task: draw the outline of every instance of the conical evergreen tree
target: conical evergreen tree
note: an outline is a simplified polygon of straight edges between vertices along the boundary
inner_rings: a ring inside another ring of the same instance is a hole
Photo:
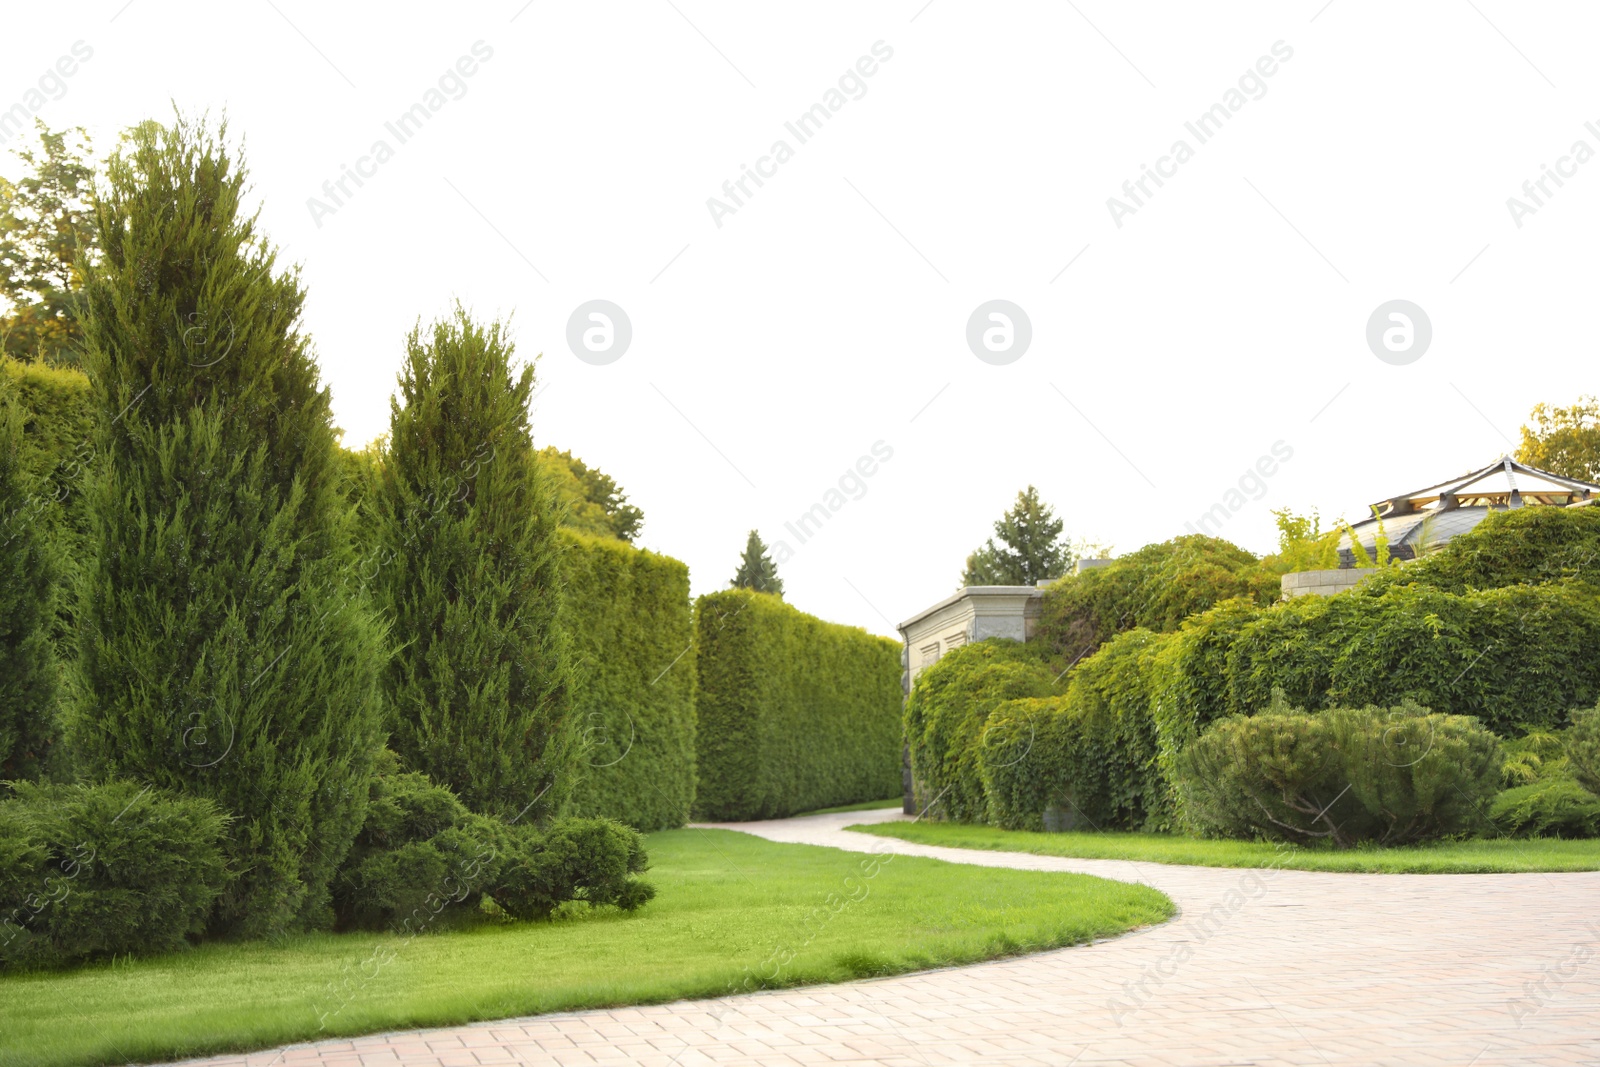
[[[783,583],[763,541],[756,530],[752,529],[749,533],[746,546],[741,557],[740,565],[731,583],[734,588],[743,588],[776,594],[781,597],[783,590]]]
[[[39,520],[41,508],[22,470],[21,442],[23,415],[8,376],[0,372],[0,781],[37,779],[55,736],[57,665],[50,636],[56,568]]]
[[[233,815],[228,852],[239,877],[218,905],[214,928],[249,935],[319,924],[328,917],[328,883],[364,818],[371,763],[380,741],[383,634],[375,616],[353,595],[352,507],[341,497],[328,395],[299,322],[304,296],[296,271],[277,271],[276,253],[242,207],[246,170],[225,144],[226,126],[213,133],[180,117],[170,128],[147,122],[111,162],[96,217],[104,260],[88,270],[84,294],[86,359],[98,407],[94,465],[85,490],[91,516],[90,555],[81,583],[76,744],[91,773],[122,776],[212,799]]]
[[[1030,485],[1018,494],[1015,504],[993,525],[999,544],[993,537],[968,557],[962,579],[962,585],[1033,585],[1042,580],[1061,577],[1074,564],[1073,550],[1061,536],[1064,524],[1040,498],[1035,486]]]
[[[554,495],[541,474],[530,434],[528,408],[534,381],[533,368],[512,369],[513,348],[501,324],[479,325],[459,305],[451,318],[411,333],[391,419],[390,443],[373,500],[379,567],[374,586],[391,624],[398,651],[386,675],[392,745],[410,767],[453,789],[474,811],[539,821],[559,810],[572,785],[578,735],[569,714],[569,654],[556,620],[562,588]]]

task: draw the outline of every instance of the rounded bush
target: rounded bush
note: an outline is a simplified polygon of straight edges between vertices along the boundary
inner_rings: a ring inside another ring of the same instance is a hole
[[[1399,845],[1466,833],[1486,826],[1490,800],[1498,790],[1502,763],[1497,739],[1470,717],[1440,714],[1411,703],[1395,707],[1338,708],[1312,714],[1293,709],[1219,720],[1182,751],[1174,764],[1185,817],[1196,831],[1213,835],[1303,842],[1326,841],[1343,848],[1362,842]]]
[[[229,820],[208,800],[171,794],[123,780],[95,785],[17,785],[15,797],[0,803],[0,964],[56,965],[109,955],[171,951],[203,932],[210,914],[230,876],[221,847]]]
[[[1497,830],[1509,836],[1522,838],[1531,837],[1586,838],[1600,836],[1600,798],[1571,779],[1551,778],[1505,790],[1493,799],[1490,809],[1490,818]]]

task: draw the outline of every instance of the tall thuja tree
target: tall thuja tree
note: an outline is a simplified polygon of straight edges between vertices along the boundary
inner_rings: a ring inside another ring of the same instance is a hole
[[[55,736],[57,667],[50,635],[53,606],[54,561],[40,521],[40,508],[22,468],[22,411],[8,377],[0,372],[0,781],[38,779]]]
[[[80,587],[81,627],[73,736],[88,773],[121,776],[212,799],[233,816],[228,844],[237,879],[219,904],[213,928],[252,936],[319,923],[327,917],[328,884],[364,818],[371,762],[380,742],[383,633],[375,617],[353,593],[352,507],[342,494],[327,392],[299,322],[304,296],[296,271],[279,269],[275,252],[242,204],[247,173],[224,137],[180,118],[171,128],[145,123],[111,161],[96,214],[103,261],[89,265],[84,294],[86,359],[98,408],[94,463],[86,484],[91,548]]]
[[[513,370],[513,348],[501,323],[479,325],[459,305],[450,318],[411,332],[391,419],[390,443],[373,499],[379,565],[374,587],[389,616],[397,651],[385,675],[392,745],[409,765],[453,789],[474,811],[539,820],[559,810],[571,786],[578,739],[569,712],[569,654],[557,620],[562,581],[556,534],[558,511],[531,441],[528,410],[535,375],[531,366]]]

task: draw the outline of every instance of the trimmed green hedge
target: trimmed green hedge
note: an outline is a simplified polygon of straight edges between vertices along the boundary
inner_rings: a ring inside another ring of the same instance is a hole
[[[23,468],[33,479],[50,478],[45,496],[64,502],[77,499],[79,471],[89,455],[95,415],[88,377],[79,371],[34,363],[23,364],[0,356],[0,370],[16,387],[16,398],[26,413],[21,454]]]
[[[1172,636],[1139,629],[1120,634],[1068,675],[1066,694],[1048,698],[1005,701],[990,712],[976,745],[976,757],[986,797],[988,822],[1010,829],[1051,829],[1166,830],[1172,825],[1168,789],[1160,771],[1152,706],[1157,699],[1158,663]]]
[[[829,623],[800,611],[773,595],[733,589],[701,596],[696,607],[696,640],[698,659],[698,792],[694,807],[697,817],[725,820],[771,819],[813,809],[895,796],[900,790],[901,704],[899,644],[860,629]]]
[[[1474,716],[1501,736],[1511,736],[1530,726],[1561,727],[1573,707],[1595,703],[1600,687],[1600,592],[1579,582],[1566,580],[1535,586],[1516,585],[1456,595],[1416,586],[1397,586],[1378,596],[1303,597],[1265,612],[1239,632],[1227,656],[1226,713],[1252,713],[1270,703],[1273,689],[1281,689],[1289,702],[1311,708],[1395,703],[1408,699],[1460,715]]]
[[[677,827],[687,822],[695,791],[695,651],[687,564],[614,540],[563,529],[560,533],[567,590],[562,619],[571,637],[579,675],[572,689],[573,715],[584,743],[579,780],[567,809],[572,814],[610,817],[646,831]]]
[[[989,715],[1003,702],[1060,695],[1055,673],[1043,663],[1041,646],[994,638],[956,648],[919,673],[905,706],[905,735],[910,753],[916,807],[929,818],[981,822],[987,815],[986,793],[977,751]]]

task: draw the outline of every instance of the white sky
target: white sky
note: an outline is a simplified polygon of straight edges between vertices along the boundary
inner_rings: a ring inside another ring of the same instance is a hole
[[[84,124],[106,149],[121,127],[180,108],[222,112],[245,139],[267,231],[306,270],[308,320],[348,443],[383,433],[405,330],[459,298],[484,315],[513,312],[522,355],[542,355],[534,434],[604,468],[647,513],[642,544],[688,561],[696,594],[726,585],[750,527],[795,550],[781,572],[794,605],[879,632],[953,591],[963,561],[1024,484],[1035,483],[1077,536],[1131,549],[1181,533],[1281,439],[1294,455],[1221,532],[1258,553],[1273,547],[1273,506],[1361,517],[1366,502],[1462,473],[1511,449],[1530,405],[1596,391],[1592,318],[1600,160],[1582,166],[1518,229],[1505,202],[1582,140],[1600,151],[1600,75],[1591,54],[1600,12],[1582,5],[1475,2],[1183,4],[810,3],[785,7],[686,0],[386,5],[381,9],[295,0],[218,5],[101,1],[8,10],[0,111],[18,102],[79,39],[94,52],[39,114],[51,127]],[[1418,303],[1433,322],[1432,347],[1409,366],[1382,363],[1365,344],[1367,318],[1392,298]],[[633,322],[632,347],[609,366],[583,363],[566,346],[567,317],[596,297],[620,304]],[[1004,367],[981,362],[966,345],[967,318],[991,298],[1017,303],[1032,319],[1032,347]],[[784,530],[881,439],[894,454],[806,545]],[[408,144],[384,130],[480,40],[494,53]],[[808,144],[784,130],[880,40],[894,53]],[[1185,130],[1281,40],[1294,53],[1207,144]],[[1119,230],[1105,202],[1182,138],[1195,153]],[[794,155],[718,229],[705,202],[781,138]],[[336,213],[315,224],[306,201],[383,138],[396,152]]]

